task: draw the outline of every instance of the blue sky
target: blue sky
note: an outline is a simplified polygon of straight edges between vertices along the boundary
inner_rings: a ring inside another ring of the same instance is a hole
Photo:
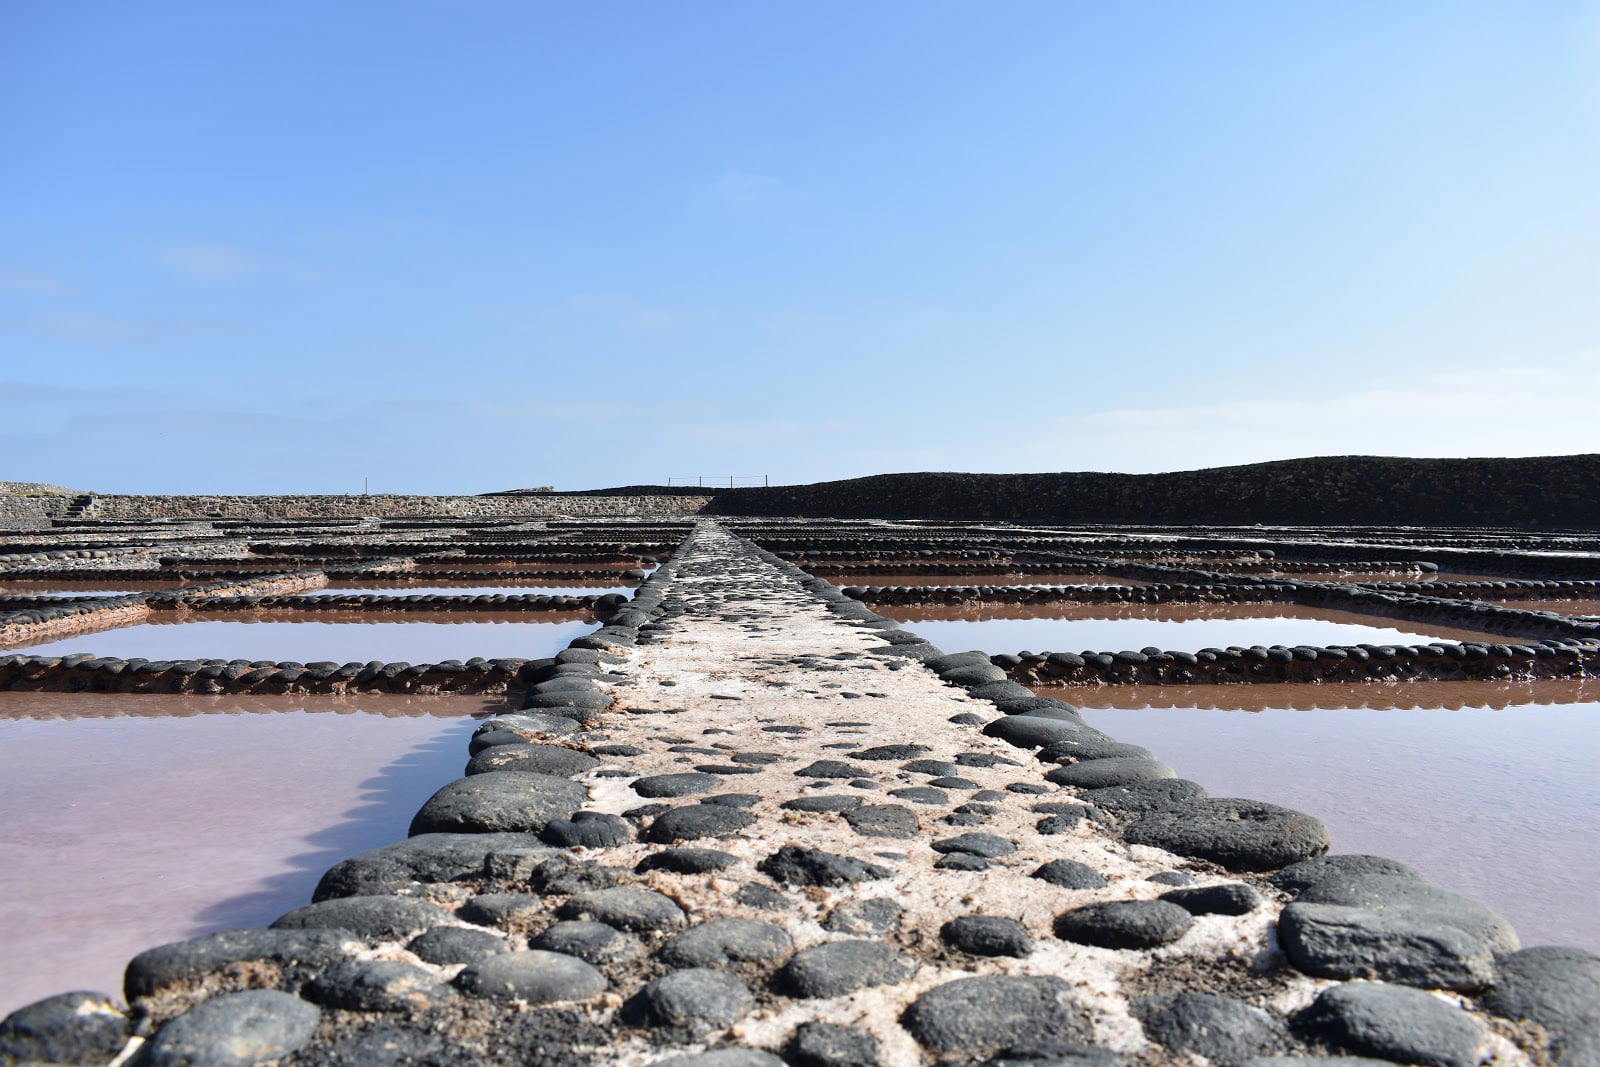
[[[350,491],[478,491],[541,483],[573,488],[733,473],[797,482],[897,470],[1164,470],[1314,454],[1517,455],[1600,450],[1600,6],[1583,2],[851,3],[172,2],[11,0],[0,22],[0,477],[111,491]]]

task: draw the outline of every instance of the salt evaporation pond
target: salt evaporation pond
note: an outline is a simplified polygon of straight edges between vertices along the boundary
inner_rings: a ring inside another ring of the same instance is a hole
[[[1600,886],[1592,870],[1600,840],[1600,687],[1591,681],[1553,680],[1521,683],[1369,683],[1353,685],[1214,685],[1183,688],[1126,686],[1038,688],[1039,692],[1078,704],[1091,724],[1123,741],[1142,745],[1216,796],[1237,796],[1277,803],[1313,814],[1328,824],[1334,852],[1377,854],[1411,864],[1440,886],[1486,903],[1512,922],[1525,944],[1572,944],[1600,951]]]
[[[473,658],[536,658],[553,655],[573,639],[599,626],[592,618],[526,622],[527,613],[499,613],[500,621],[484,621],[476,614],[473,621],[415,621],[403,615],[393,621],[258,621],[254,618],[179,622],[145,622],[11,650],[34,655],[62,655],[86,651],[97,656],[159,660],[209,658],[309,662],[367,662],[372,661],[424,663]]]
[[[978,607],[879,605],[874,610],[901,623],[946,651],[980,650],[992,654],[1032,651],[1115,651],[1148,647],[1182,651],[1235,646],[1425,643],[1435,641],[1502,641],[1504,637],[1335,610],[1271,603],[1267,604],[1141,605],[983,605]]]
[[[631,595],[635,587],[622,586],[586,585],[579,583],[561,585],[502,586],[403,586],[348,588],[330,588],[307,591],[296,595],[319,596],[348,595],[446,595],[451,596],[482,595],[540,595],[595,596],[612,594]]]
[[[837,586],[1039,586],[1058,587],[1076,585],[1104,585],[1137,586],[1149,584],[1143,581],[1100,575],[1044,574],[1028,574],[1016,573],[979,575],[969,574],[863,574],[832,575],[828,580]]]
[[[1575,616],[1600,616],[1600,599],[1532,599],[1524,600],[1510,599],[1498,600],[1491,601],[1505,607],[1527,610],[1555,612],[1559,614]]]
[[[151,946],[219,930],[263,925],[307,902],[322,871],[350,854],[405,838],[411,816],[436,789],[461,774],[474,715],[503,708],[502,697],[262,697],[0,693],[0,939],[0,1017],[28,1002],[69,989],[94,989],[120,995],[122,970],[129,957]]]

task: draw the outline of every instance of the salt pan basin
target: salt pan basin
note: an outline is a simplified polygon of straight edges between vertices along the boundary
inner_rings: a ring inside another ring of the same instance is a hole
[[[1593,870],[1600,837],[1600,685],[1592,681],[1552,680],[1520,683],[1366,683],[1355,685],[1235,685],[1037,689],[1080,705],[1088,722],[1123,741],[1147,746],[1182,776],[1202,783],[1213,795],[1247,797],[1281,804],[1316,815],[1329,826],[1334,852],[1378,854],[1407,862],[1444,888],[1484,902],[1511,921],[1525,944],[1573,944],[1600,952],[1600,887]]]
[[[319,616],[291,621],[262,617],[202,618],[197,621],[141,623],[14,649],[25,654],[62,655],[78,652],[125,659],[140,657],[152,660],[203,658],[337,663],[373,661],[423,663],[472,658],[535,658],[552,656],[578,636],[598,626],[592,619],[542,616],[543,621],[528,621],[529,613],[498,613],[496,621],[420,621],[417,616],[397,614],[383,621],[329,621]]]
[[[1360,614],[1285,604],[1082,605],[981,605],[976,607],[879,605],[874,608],[947,651],[980,650],[992,655],[1022,651],[1114,651],[1152,647],[1191,652],[1206,647],[1383,643],[1426,643],[1436,641],[1504,641],[1504,637]]]
[[[263,925],[306,902],[322,871],[347,855],[405,838],[411,816],[438,787],[461,774],[474,716],[502,705],[486,697],[245,697],[0,693],[0,927],[0,1014],[65,989],[96,989],[120,996],[122,968],[132,955],[154,945],[224,929]]]

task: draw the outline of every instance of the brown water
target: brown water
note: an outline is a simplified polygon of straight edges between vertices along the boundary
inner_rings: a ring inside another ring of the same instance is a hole
[[[1067,586],[1103,586],[1107,585],[1130,586],[1143,586],[1148,582],[1102,575],[1030,574],[1006,574],[984,575],[958,574],[872,574],[830,575],[828,579],[836,586],[1038,586],[1045,585],[1056,588]]]
[[[462,621],[433,621],[438,615],[423,616],[427,621],[403,614],[377,620],[370,614],[319,612],[294,615],[200,617],[192,621],[144,622],[17,648],[13,651],[54,656],[86,651],[97,656],[158,660],[210,658],[310,662],[438,662],[446,659],[493,658],[538,658],[554,655],[576,637],[597,628],[598,622],[569,613],[475,612]]]
[[[73,582],[52,580],[46,581],[22,581],[0,582],[0,596],[54,597],[63,596],[121,595],[137,592],[147,592],[180,587],[183,583],[173,578],[165,581],[139,582],[117,582],[95,581]]]
[[[537,595],[594,596],[612,594],[631,595],[633,587],[571,582],[562,584],[473,586],[438,586],[336,587],[314,590],[299,594],[313,596],[358,594],[373,595]]]
[[[901,622],[947,652],[974,649],[993,654],[1035,651],[1113,651],[1149,647],[1187,651],[1210,647],[1266,645],[1310,645],[1450,641],[1499,641],[1505,638],[1462,630],[1322,608],[1270,603],[1262,604],[1207,604],[1115,605],[1091,604],[939,606],[874,605],[874,611]]]
[[[1494,599],[1490,601],[1506,607],[1540,611],[1549,611],[1567,615],[1586,616],[1600,615],[1600,599]]]
[[[1278,803],[1314,814],[1328,823],[1335,851],[1390,856],[1413,865],[1438,884],[1488,904],[1511,921],[1526,944],[1565,943],[1600,951],[1600,884],[1592,874],[1600,838],[1600,684],[1562,680],[1524,683],[1371,683],[1359,685],[1221,685],[1181,688],[1143,686],[1037,690],[1084,706],[1087,720],[1121,740],[1147,746],[1178,771],[1220,796],[1241,796]]]
[[[473,715],[499,709],[493,697],[232,697],[0,693],[0,945],[0,1016],[35,999],[74,988],[120,993],[122,968],[129,957],[150,946],[218,930],[262,925],[306,902],[322,871],[347,855],[405,838],[411,816],[439,786],[460,775]]]

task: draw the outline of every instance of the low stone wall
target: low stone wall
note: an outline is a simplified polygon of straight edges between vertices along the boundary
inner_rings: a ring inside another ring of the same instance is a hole
[[[89,514],[98,519],[185,518],[199,516],[236,519],[279,518],[442,517],[560,517],[681,516],[696,513],[707,503],[704,496],[561,496],[557,495],[493,496],[357,495],[107,495],[95,497]],[[22,509],[18,517],[33,514],[62,515],[66,505],[63,501],[57,511]],[[11,498],[25,500],[49,500],[54,498]]]

